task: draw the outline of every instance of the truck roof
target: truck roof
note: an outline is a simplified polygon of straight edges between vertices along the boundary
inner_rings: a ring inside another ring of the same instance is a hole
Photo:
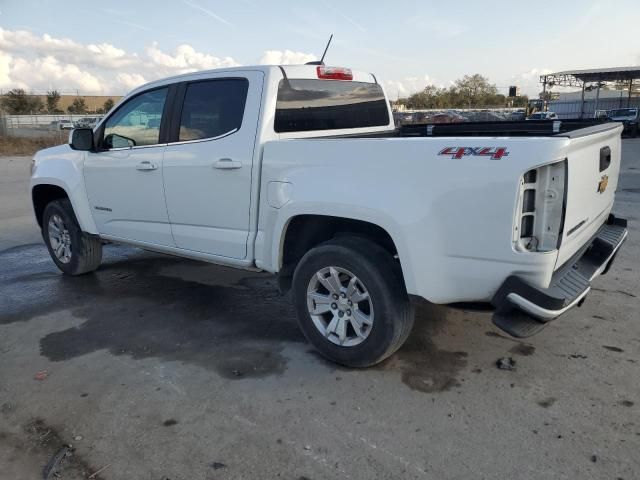
[[[252,65],[205,70],[192,72],[166,77],[152,81],[135,88],[126,95],[126,97],[143,90],[156,86],[160,86],[181,81],[197,80],[212,74],[229,72],[254,71],[261,71],[267,74],[283,69],[286,75],[291,78],[302,79],[317,79],[317,69],[318,65],[308,65]],[[351,70],[353,75],[353,81],[372,83],[379,83],[373,74],[360,71]]]

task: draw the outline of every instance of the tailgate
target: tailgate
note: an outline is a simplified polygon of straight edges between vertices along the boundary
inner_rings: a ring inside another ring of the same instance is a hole
[[[621,155],[621,139],[622,125],[614,123],[605,124],[579,130],[566,134],[569,138],[566,154],[568,165],[566,192],[566,207],[562,240],[556,266],[559,267],[572,257],[579,249],[595,235],[599,227],[606,221],[613,204],[618,181]]]

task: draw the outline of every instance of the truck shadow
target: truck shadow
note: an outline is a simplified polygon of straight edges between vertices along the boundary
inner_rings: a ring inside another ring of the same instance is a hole
[[[38,316],[65,311],[82,320],[79,325],[46,335],[40,341],[40,354],[52,361],[63,361],[101,350],[138,359],[154,357],[198,365],[229,379],[257,378],[283,373],[288,365],[282,349],[288,344],[302,344],[306,341],[296,325],[294,310],[288,300],[278,294],[275,278],[269,275],[236,270],[155,254],[121,246],[107,246],[102,267],[93,274],[77,277],[65,277],[56,270],[43,245],[31,245],[0,252],[0,263],[6,266],[0,274],[0,291],[3,297],[0,325],[26,321]],[[446,352],[434,344],[433,337],[445,322],[447,308],[432,306],[418,309],[415,329],[406,345],[395,355],[376,369],[399,371],[403,382],[413,389],[426,392],[447,390],[458,385],[455,374],[466,365],[466,352]],[[330,372],[338,367],[327,362]]]

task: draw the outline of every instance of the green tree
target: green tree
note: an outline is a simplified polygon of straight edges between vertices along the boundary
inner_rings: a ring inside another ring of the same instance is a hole
[[[528,105],[528,96],[524,95],[522,96],[513,97],[510,99],[512,102],[512,106],[515,107],[527,107]]]
[[[62,111],[57,107],[61,97],[59,92],[56,90],[52,90],[47,92],[46,99],[46,106],[47,112],[52,114],[55,113],[59,113]]]
[[[487,78],[479,74],[465,75],[463,78],[456,81],[451,89],[457,96],[456,103],[460,103],[468,108],[488,106],[504,97],[503,95],[498,95],[496,86],[490,83]]]
[[[413,109],[434,109],[446,107],[446,89],[442,89],[432,85],[428,85],[420,92],[414,94],[409,97],[406,102],[407,107]]]
[[[106,113],[110,111],[113,107],[114,106],[114,102],[112,98],[110,98],[106,100],[103,105],[103,112]]]
[[[77,97],[67,109],[68,113],[73,114],[83,114],[87,113],[87,108],[85,100],[83,98]]]
[[[490,83],[488,79],[479,74],[465,76],[457,80],[450,88],[439,88],[431,85],[405,99],[401,99],[398,103],[403,104],[412,109],[430,109],[463,108],[505,107],[509,102],[504,95],[498,93],[496,85]],[[523,101],[518,100],[519,104]]]
[[[37,97],[29,95],[22,89],[12,89],[2,98],[1,102],[2,108],[10,114],[26,114],[39,113],[43,108],[43,102]]]

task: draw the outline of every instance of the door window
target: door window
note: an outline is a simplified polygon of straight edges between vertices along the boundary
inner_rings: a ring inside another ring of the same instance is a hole
[[[217,137],[241,128],[248,88],[248,79],[222,79],[191,83],[187,87],[182,110],[178,137],[178,141],[190,141]]]
[[[161,120],[167,94],[169,88],[162,88],[140,94],[129,100],[124,104],[111,116],[105,122],[104,134],[102,145],[106,149],[153,145],[159,143]]]

